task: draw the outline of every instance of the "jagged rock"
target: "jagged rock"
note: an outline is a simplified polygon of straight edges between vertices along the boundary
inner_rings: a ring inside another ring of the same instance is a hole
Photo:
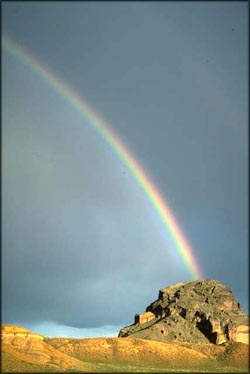
[[[200,280],[198,281],[179,283],[175,285],[161,289],[157,300],[150,304],[146,309],[145,313],[135,315],[135,323],[120,330],[118,337],[132,337],[169,342],[174,340],[190,342],[208,343],[209,342],[219,344],[232,341],[248,343],[249,335],[249,319],[242,311],[240,304],[236,301],[230,289],[221,283],[215,280]]]

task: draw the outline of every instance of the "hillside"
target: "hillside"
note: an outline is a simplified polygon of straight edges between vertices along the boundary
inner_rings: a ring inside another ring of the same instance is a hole
[[[38,372],[143,372],[200,372],[248,372],[248,345],[241,343],[234,342],[222,345],[215,345],[211,343],[202,343],[204,344],[178,342],[168,343],[132,338],[103,338],[81,339],[55,338],[47,338],[19,327],[13,326],[2,326],[2,373],[27,372],[33,373]]]

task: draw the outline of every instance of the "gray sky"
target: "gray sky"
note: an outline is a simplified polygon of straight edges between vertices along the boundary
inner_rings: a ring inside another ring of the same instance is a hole
[[[230,287],[246,312],[248,308],[248,246],[247,239],[248,97],[248,6],[247,2],[144,2],[96,3],[52,2],[4,2],[3,7],[3,34],[24,47],[34,56],[57,73],[104,118],[132,152],[167,201],[191,246],[205,278],[219,280]],[[2,250],[3,272],[2,301],[3,323],[15,323],[55,335],[53,327],[60,325],[66,335],[81,328],[85,335],[105,334],[109,329],[116,333],[120,326],[132,323],[134,314],[140,312],[157,297],[159,289],[178,282],[192,279],[159,217],[133,177],[111,149],[73,108],[47,82],[3,50],[2,55]]]

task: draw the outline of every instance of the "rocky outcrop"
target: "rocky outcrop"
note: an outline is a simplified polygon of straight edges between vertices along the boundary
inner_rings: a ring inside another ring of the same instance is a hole
[[[3,325],[1,328],[1,351],[2,355],[1,368],[1,373],[9,373],[13,372],[24,373],[28,373],[66,372],[85,372],[89,371],[89,365],[82,362],[55,349],[46,342],[48,339],[41,335],[21,327],[10,325]]]
[[[35,343],[39,342],[44,341],[44,337],[41,335],[30,331],[24,328],[16,326],[8,325],[2,325],[1,328],[1,338],[2,342],[13,345],[22,347],[31,343]]]
[[[203,280],[198,281],[179,283],[175,285],[161,289],[159,293],[158,299],[149,305],[144,313],[136,315],[134,324],[121,329],[118,336],[123,338],[127,336],[168,342],[176,340],[179,341],[220,344],[232,341],[245,343],[249,343],[249,318],[242,311],[240,304],[235,300],[230,288],[215,280]]]

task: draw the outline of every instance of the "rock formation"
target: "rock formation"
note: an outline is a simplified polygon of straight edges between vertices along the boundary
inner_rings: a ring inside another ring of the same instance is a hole
[[[45,340],[43,336],[37,333],[32,332],[24,328],[16,326],[8,325],[2,325],[1,328],[1,338],[5,343],[12,344],[16,346],[17,346],[25,344],[27,345],[32,343],[31,342],[35,344],[40,341],[41,341]]]
[[[231,341],[248,343],[249,337],[249,319],[242,311],[240,304],[235,300],[233,295],[228,287],[215,280],[198,281],[179,283],[175,285],[161,289],[157,300],[150,304],[146,309],[145,313],[135,315],[135,321],[132,325],[122,328],[119,333],[118,337],[130,337],[168,342],[177,341],[220,344]]]
[[[10,325],[2,325],[1,330],[1,373],[44,373],[51,372],[55,373],[64,372],[89,372],[89,365],[82,362],[57,350],[46,342],[48,339],[41,335],[30,331],[22,327]]]

